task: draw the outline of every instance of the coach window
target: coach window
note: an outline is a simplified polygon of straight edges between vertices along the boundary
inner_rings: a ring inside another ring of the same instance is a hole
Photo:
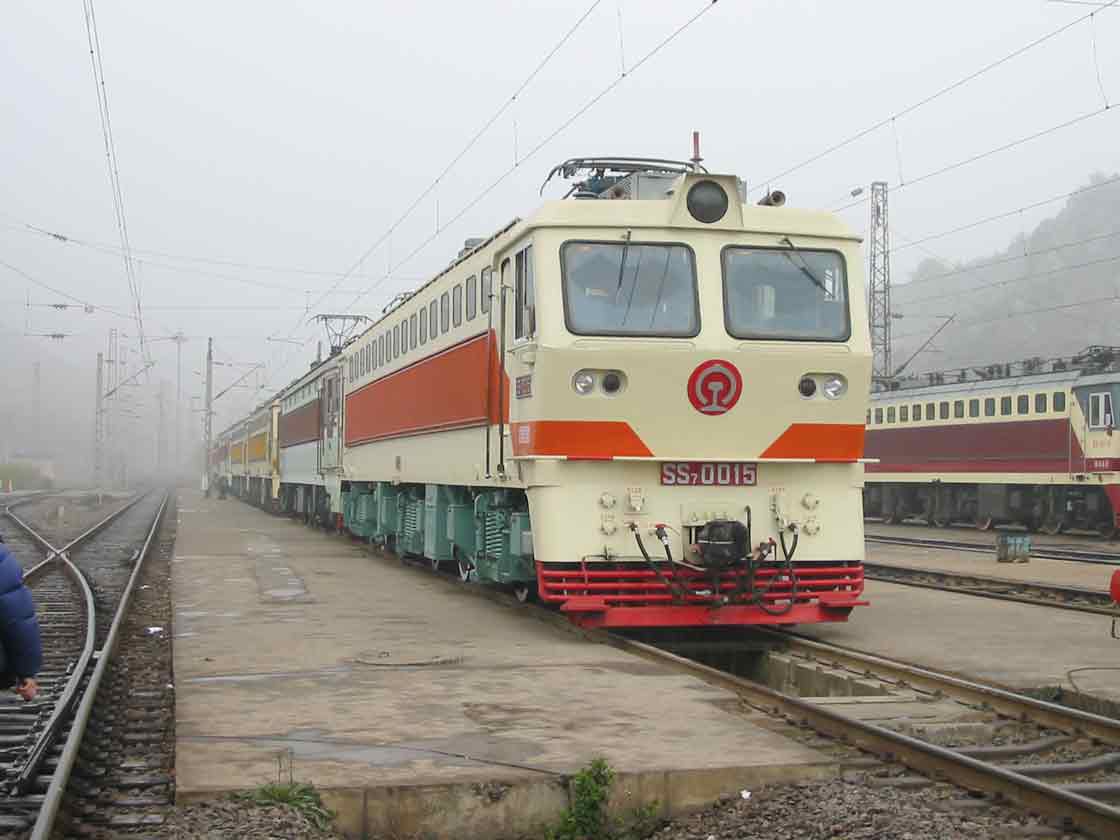
[[[883,422],[883,409],[877,408],[875,411],[875,424],[880,426]]]
[[[968,412],[970,418],[980,417],[980,404],[979,399],[969,399]]]
[[[984,405],[984,415],[987,417],[995,416],[996,412],[996,405],[995,398],[985,398]]]
[[[385,356],[385,352],[384,348],[385,344],[385,338],[383,333],[377,340],[376,344],[379,368],[388,362]]]
[[[430,305],[429,310],[429,331],[431,339],[434,341],[439,334],[438,321],[438,300],[433,300]]]
[[[534,337],[536,324],[535,313],[535,300],[534,281],[532,263],[532,245],[515,254],[515,339],[528,339]]]
[[[963,418],[965,415],[965,406],[963,400],[955,400],[953,406],[953,414],[954,418]]]
[[[422,345],[426,344],[427,340],[427,329],[428,323],[427,310],[422,308],[419,314],[419,344]]]
[[[1007,415],[1011,415],[1012,411],[1012,398],[1008,396],[1009,397],[1002,397],[1000,401],[1000,414],[1005,416]]]
[[[939,418],[943,420],[950,418],[950,405],[948,401],[943,401],[939,403]]]
[[[481,279],[481,312],[488,313],[491,308],[492,286],[492,270],[488,267],[482,270]]]
[[[936,408],[935,403],[926,403],[925,410],[925,418],[928,422],[934,420],[936,415],[935,410]]]
[[[414,348],[418,346],[418,318],[416,314],[410,316],[409,324],[410,340],[410,347]]]
[[[1017,398],[1017,414],[1025,414],[1029,413],[1030,405],[1030,400],[1029,395],[1019,395]]]
[[[913,404],[912,409],[912,415],[915,422],[922,420],[922,408],[921,404]]]
[[[466,282],[466,320],[471,321],[476,317],[477,311],[477,277],[472,275]]]
[[[1047,413],[1047,396],[1045,393],[1035,394],[1034,405],[1035,413]]]
[[[1054,412],[1064,412],[1066,408],[1066,396],[1064,392],[1053,392],[1053,399],[1052,403]]]
[[[887,408],[886,417],[887,423],[894,423],[896,416],[896,408],[892,406]]]
[[[463,301],[463,293],[462,284],[456,284],[453,289],[452,294],[452,323],[454,327],[458,327],[462,325]]]
[[[394,358],[398,358],[400,356],[401,348],[399,324],[394,326],[393,331],[392,343],[393,347],[393,354]]]
[[[909,405],[903,405],[899,407],[899,422],[909,422]]]
[[[440,329],[442,333],[446,334],[450,327],[450,297],[448,292],[443,292],[440,298]]]

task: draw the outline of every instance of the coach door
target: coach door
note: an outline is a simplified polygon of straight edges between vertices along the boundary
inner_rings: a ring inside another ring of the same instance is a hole
[[[335,471],[340,467],[341,451],[341,385],[338,370],[325,375],[321,381],[320,404],[319,468],[321,473]]]

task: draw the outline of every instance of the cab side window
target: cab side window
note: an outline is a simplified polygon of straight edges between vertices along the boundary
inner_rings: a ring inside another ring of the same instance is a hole
[[[1098,392],[1090,395],[1089,409],[1089,427],[1093,429],[1112,428],[1114,419],[1112,405],[1111,392]]]
[[[534,336],[536,326],[534,285],[532,263],[532,245],[515,254],[515,339],[527,339]]]

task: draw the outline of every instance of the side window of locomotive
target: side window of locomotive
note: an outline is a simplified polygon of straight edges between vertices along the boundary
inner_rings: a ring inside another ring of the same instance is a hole
[[[909,405],[903,405],[899,407],[899,422],[909,422]]]
[[[995,398],[985,398],[984,405],[984,415],[987,417],[995,416],[996,412],[996,403]]]
[[[1016,400],[1017,404],[1017,414],[1025,414],[1029,413],[1030,405],[1030,400],[1029,395],[1019,395]]]
[[[448,292],[443,292],[440,298],[440,329],[442,333],[446,333],[450,327],[450,298]]]
[[[561,254],[566,327],[572,334],[585,335],[692,337],[700,332],[695,262],[692,250],[682,245],[582,242],[574,241],[562,245]]]
[[[1047,413],[1047,394],[1043,393],[1035,394],[1034,405],[1035,413]]]
[[[399,357],[400,349],[400,334],[399,325],[395,325],[393,329],[392,337],[393,357],[395,358]]]
[[[429,330],[430,336],[433,341],[439,336],[438,319],[438,300],[433,300],[430,305],[429,310]]]
[[[409,322],[410,344],[410,348],[415,348],[418,344],[418,318],[416,314],[410,316]]]
[[[536,325],[535,308],[535,295],[532,262],[532,245],[515,254],[515,339],[525,339],[533,337]]]
[[[912,415],[915,422],[922,420],[922,404],[912,404]]]
[[[456,284],[452,291],[452,322],[453,326],[458,327],[462,324],[463,302],[463,291],[462,284]]]
[[[896,408],[892,406],[887,408],[886,417],[887,423],[894,423],[896,418]]]
[[[965,417],[965,405],[963,400],[955,400],[953,406],[953,416],[957,419]]]
[[[488,267],[482,270],[481,279],[481,310],[484,314],[489,312],[491,307],[492,285],[492,270]]]
[[[477,277],[472,275],[466,282],[466,320],[471,321],[476,317],[477,311]]]
[[[1009,397],[1002,397],[1000,401],[1000,415],[1011,415],[1012,411],[1012,398],[1008,396]]]
[[[1105,392],[1098,392],[1090,395],[1089,427],[1094,429],[1107,428],[1112,428],[1114,420],[1112,409],[1111,393]]]
[[[931,402],[925,404],[925,418],[927,421],[931,421],[935,419],[935,404]]]
[[[943,401],[939,403],[939,418],[943,420],[950,418],[950,406],[948,401]]]
[[[870,409],[867,410],[866,419],[866,424],[864,425],[871,425],[872,418],[872,414]]]
[[[877,408],[875,411],[875,424],[880,426],[883,422],[883,409]]]
[[[1054,412],[1064,412],[1066,408],[1066,396],[1064,392],[1054,392],[1052,396],[1053,398],[1052,403]]]
[[[980,417],[980,404],[979,399],[970,399],[968,405],[968,414],[970,418]]]
[[[426,344],[428,331],[428,321],[427,310],[422,308],[419,313],[419,341],[420,345]]]
[[[384,365],[388,360],[386,359],[384,350],[385,344],[385,336],[383,334],[378,337],[376,344],[379,366]]]
[[[841,255],[832,251],[787,248],[769,249],[730,246],[723,249],[723,268],[725,320],[728,333],[737,338],[844,341],[851,337],[844,261]]]

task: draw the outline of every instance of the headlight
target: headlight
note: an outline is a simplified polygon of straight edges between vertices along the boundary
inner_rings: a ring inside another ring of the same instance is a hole
[[[727,211],[729,203],[728,195],[719,184],[710,180],[702,180],[694,184],[687,193],[686,205],[691,215],[698,221],[710,224],[718,221],[723,218]]]
[[[799,381],[798,388],[800,394],[806,398],[812,397],[815,393],[817,388],[816,382],[811,376],[805,376]]]
[[[822,390],[825,396],[830,399],[837,399],[846,392],[847,384],[845,379],[840,376],[834,375],[826,378],[823,383]]]
[[[595,378],[590,372],[584,371],[579,371],[573,378],[572,382],[574,390],[581,395],[589,394],[593,390],[595,383]]]
[[[612,395],[620,391],[623,386],[623,379],[620,373],[613,371],[609,371],[603,376],[602,383],[602,388],[605,393]]]

